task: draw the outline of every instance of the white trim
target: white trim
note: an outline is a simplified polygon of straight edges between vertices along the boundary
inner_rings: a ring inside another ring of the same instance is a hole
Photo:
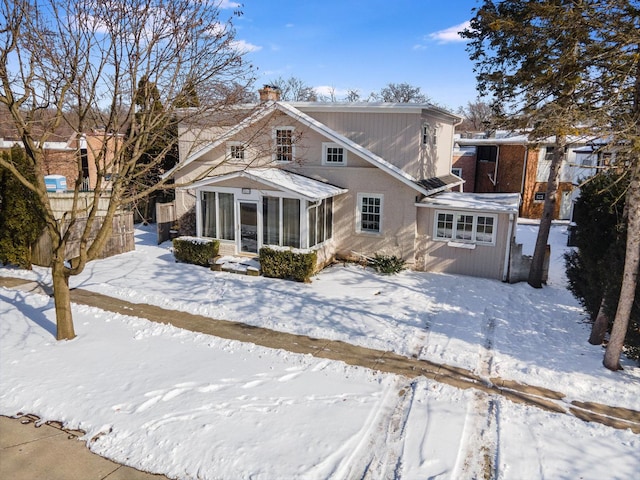
[[[337,143],[333,142],[322,142],[322,165],[327,166],[347,166],[347,149],[343,146]],[[342,162],[328,161],[328,148],[338,148],[342,150]]]
[[[452,166],[451,171],[452,174],[458,176],[456,177],[461,177],[463,173],[463,169],[460,167],[453,167]],[[458,171],[457,173],[455,172]]]
[[[280,164],[288,164],[294,162],[296,157],[295,150],[295,141],[294,137],[295,127],[291,126],[272,126],[272,137],[274,149],[272,153],[272,159],[275,163]],[[277,131],[291,131],[291,142],[290,146],[291,150],[291,160],[278,160],[278,138]]]
[[[227,155],[229,162],[234,163],[243,163],[246,159],[247,149],[245,145],[241,142],[237,141],[227,141],[226,144],[226,149]],[[239,158],[234,156],[232,151],[234,147],[241,147],[242,157]]]
[[[439,242],[446,242],[450,247],[462,248],[459,244],[495,246],[496,242],[498,223],[498,214],[488,214],[481,212],[442,209],[434,211],[433,231],[432,240]],[[456,238],[457,232],[457,217],[460,215],[472,217],[471,239]],[[490,242],[478,240],[476,237],[478,232],[478,217],[493,219],[491,238]],[[438,237],[438,224],[440,215],[452,215],[451,237]]]
[[[383,229],[384,201],[384,194],[366,193],[357,193],[356,218],[356,233],[374,235],[382,235],[384,230]],[[378,231],[368,230],[362,230],[362,200],[365,198],[371,198],[380,200],[379,210]]]

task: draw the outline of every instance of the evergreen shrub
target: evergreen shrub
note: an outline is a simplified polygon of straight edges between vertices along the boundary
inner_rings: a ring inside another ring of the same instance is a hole
[[[315,272],[317,259],[317,255],[315,251],[297,251],[290,249],[276,249],[268,247],[264,247],[260,249],[259,256],[260,264],[263,276],[267,277],[293,280],[306,283],[310,282],[310,278]]]
[[[219,247],[219,241],[217,240],[183,236],[173,239],[173,247],[174,255],[177,261],[203,266],[209,266],[212,259],[218,255]]]
[[[406,262],[401,258],[394,255],[381,255],[376,253],[374,258],[368,260],[368,265],[379,273],[388,275],[392,274],[396,274],[406,269]]]

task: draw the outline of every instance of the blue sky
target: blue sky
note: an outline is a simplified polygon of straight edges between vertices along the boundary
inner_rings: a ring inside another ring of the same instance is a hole
[[[277,0],[244,0],[242,8],[243,15],[234,21],[237,33],[236,38],[248,53],[246,59],[258,68],[258,86],[280,77],[296,77],[313,87],[333,87],[340,98],[348,89],[358,89],[365,98],[371,91],[378,91],[387,84],[405,82],[418,87],[436,103],[454,110],[477,98],[472,64],[465,49],[466,43],[454,32],[472,17],[472,8],[478,6],[478,0]],[[225,0],[226,7],[234,4],[231,0]]]

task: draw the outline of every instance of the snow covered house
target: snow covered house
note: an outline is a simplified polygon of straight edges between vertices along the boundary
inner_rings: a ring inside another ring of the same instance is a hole
[[[509,259],[520,195],[468,195],[460,192],[463,179],[451,173],[454,127],[461,120],[458,116],[431,105],[412,104],[281,102],[275,89],[264,87],[259,105],[240,106],[233,111],[181,127],[180,162],[166,175],[172,175],[176,184],[176,218],[195,211],[196,235],[220,240],[220,253],[226,255],[257,255],[263,245],[317,250],[319,266],[337,257],[350,258],[383,254],[400,256],[414,269],[463,274],[507,280]]]

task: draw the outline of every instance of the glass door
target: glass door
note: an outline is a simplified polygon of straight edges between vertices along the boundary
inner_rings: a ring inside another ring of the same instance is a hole
[[[240,220],[240,236],[239,240],[240,244],[240,251],[248,253],[258,253],[258,239],[257,216],[257,203],[253,202],[239,202]]]

